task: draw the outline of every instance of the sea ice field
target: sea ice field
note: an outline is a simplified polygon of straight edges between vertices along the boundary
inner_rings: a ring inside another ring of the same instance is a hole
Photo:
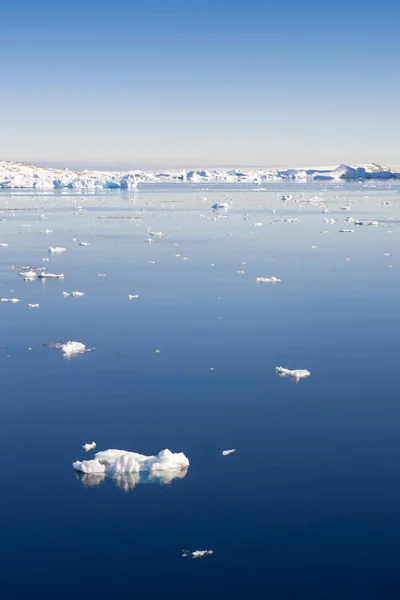
[[[400,333],[400,180],[339,181],[245,183],[140,183],[136,189],[0,189],[0,371],[2,390],[0,405],[0,452],[4,459],[0,499],[2,588],[5,599],[39,598],[43,600],[177,599],[268,598],[275,600],[389,600],[400,597],[397,553],[400,537],[400,404],[398,396]]]

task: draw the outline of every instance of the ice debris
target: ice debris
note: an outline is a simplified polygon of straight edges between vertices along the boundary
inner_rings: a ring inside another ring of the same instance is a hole
[[[87,351],[86,347],[83,343],[71,341],[68,341],[60,346],[64,356],[69,356],[83,353]]]
[[[194,559],[201,557],[202,557],[213,554],[213,550],[200,550],[190,551],[184,550],[182,553],[182,557],[190,557]]]
[[[0,243],[0,247],[7,247],[10,245],[7,243]]]
[[[135,294],[137,295],[128,295],[128,299],[130,300],[139,298],[139,295]]]
[[[17,298],[1,298],[1,302],[6,303],[6,302],[11,303],[19,303],[21,300]]]
[[[232,205],[232,203],[230,202],[215,202],[211,207],[212,209],[217,210],[225,210],[229,209]]]
[[[85,295],[85,293],[84,292],[76,291],[72,291],[71,293],[71,297],[81,297]]]
[[[282,280],[273,276],[273,277],[268,278],[264,277],[257,277],[256,280],[257,283],[277,283],[282,281]]]
[[[39,306],[39,303],[31,304],[29,302],[28,307],[31,308],[39,308],[40,304]]]
[[[222,455],[225,456],[229,455],[237,451],[235,450],[237,449],[231,449],[229,450],[224,450],[222,451]]]
[[[63,247],[59,246],[55,246],[57,247],[49,247],[48,251],[51,253],[62,253],[67,251],[67,249]]]
[[[307,377],[311,375],[310,371],[302,369],[292,370],[281,367],[276,367],[275,371],[277,375],[284,377],[289,377],[298,380]]]
[[[91,443],[87,443],[82,446],[83,450],[84,449],[86,453],[87,452],[95,448],[96,447],[96,443],[94,441]]]
[[[90,244],[87,242],[80,242],[79,245],[83,247],[88,247]]]
[[[55,279],[64,278],[64,274],[55,274],[51,273],[41,272],[38,276],[39,278],[44,279]]]

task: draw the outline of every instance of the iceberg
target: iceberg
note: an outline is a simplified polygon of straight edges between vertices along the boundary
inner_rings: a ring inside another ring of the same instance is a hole
[[[67,251],[67,249],[63,247],[59,246],[55,247],[49,247],[48,251],[51,253],[62,253]]]
[[[96,447],[96,443],[94,441],[91,443],[87,443],[82,446],[83,450],[84,449],[86,453],[87,452],[95,448]]]
[[[225,456],[229,455],[237,451],[235,450],[237,449],[231,449],[229,450],[224,450],[222,451],[222,455]]]
[[[201,557],[202,557],[213,554],[213,550],[200,550],[190,551],[184,550],[182,554],[182,557],[190,557],[194,559]]]
[[[307,377],[311,375],[310,371],[303,369],[292,370],[281,367],[276,367],[275,371],[277,375],[278,375],[282,377],[287,377],[292,378],[298,381],[299,380],[303,378]]]
[[[124,473],[125,474],[145,472],[152,478],[158,478],[165,481],[169,481],[173,479],[177,476],[184,476],[189,466],[189,461],[183,453],[174,453],[167,449],[160,451],[157,456],[148,456],[133,452],[122,450],[111,449],[103,451],[97,452],[92,460],[75,461],[72,466],[76,470],[86,474],[95,474],[102,473],[111,475]]]
[[[263,277],[257,277],[256,280],[257,283],[277,283],[282,281],[282,280],[273,276],[269,278]]]
[[[64,278],[64,274],[55,274],[51,273],[41,272],[38,277],[41,279],[55,279]]]
[[[68,341],[68,342],[60,345],[63,355],[68,357],[77,354],[81,354],[87,351],[86,347],[83,343],[71,341]]]
[[[19,303],[21,300],[17,298],[1,298],[0,301],[4,303],[11,303],[16,304],[14,303]]]

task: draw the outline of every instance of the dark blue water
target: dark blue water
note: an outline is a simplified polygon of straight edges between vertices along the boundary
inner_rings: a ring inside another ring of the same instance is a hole
[[[398,395],[400,332],[399,295],[399,186],[298,186],[254,192],[250,189],[150,188],[131,194],[1,194],[0,241],[10,245],[0,249],[0,296],[21,298],[20,304],[0,303],[1,455],[3,461],[0,503],[2,588],[5,599],[52,599],[168,598],[377,599],[399,599],[398,550],[400,538],[400,405]],[[129,481],[85,481],[72,469],[72,461],[85,458],[81,445],[96,440],[98,449],[119,448],[152,455],[164,448],[185,453],[191,462],[186,477],[164,484],[140,483],[128,491]],[[11,266],[41,265],[66,275],[63,281],[24,283]],[[65,361],[60,351],[42,344],[76,339],[97,350]],[[323,215],[320,207],[280,202],[284,192],[300,197],[323,196],[332,213]],[[311,377],[297,383],[274,375],[275,366],[310,369]],[[214,218],[209,206],[226,196],[235,202],[226,219]],[[383,219],[384,227],[353,227],[343,221],[348,216]],[[182,550],[213,549],[214,555],[194,560],[181,557]],[[69,250],[42,263],[50,245],[64,245]],[[282,278],[280,285],[256,285],[257,276]],[[149,245],[147,228],[167,234]],[[84,298],[62,298],[63,291],[85,291]],[[337,233],[343,227],[357,229],[353,235]],[[323,223],[324,216],[339,219],[333,226]],[[221,451],[236,447],[236,453],[223,458]],[[40,302],[40,309],[28,309],[27,302]],[[140,299],[128,301],[128,294],[140,294]],[[351,211],[339,210],[350,199]],[[83,239],[91,244],[86,249],[77,245]],[[299,224],[281,221],[295,216]]]

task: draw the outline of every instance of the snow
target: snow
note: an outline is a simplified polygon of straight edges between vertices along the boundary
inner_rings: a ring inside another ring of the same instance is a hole
[[[160,172],[135,170],[126,172],[100,171],[81,171],[43,167],[11,161],[0,161],[0,188],[71,189],[96,189],[100,188],[130,190],[135,189],[140,182],[164,183],[222,182],[227,183],[249,183],[258,184],[270,181],[295,180],[305,181],[312,180],[330,181],[343,180],[400,179],[400,173],[388,167],[375,164],[359,165],[350,165],[342,164],[338,166],[315,168],[310,167],[266,170],[249,170],[245,169],[221,170],[215,169],[211,170],[199,169],[188,171],[183,170]],[[217,203],[213,208],[219,209],[229,208],[231,203]],[[282,200],[292,200],[291,195],[282,196]]]
[[[183,453],[174,453],[167,449],[160,451],[157,456],[148,456],[133,452],[122,450],[110,449],[103,451],[97,452],[93,460],[89,460],[77,461],[73,463],[74,469],[86,474],[94,474],[103,473],[112,475],[119,474],[127,474],[143,472],[147,472],[151,478],[156,478],[166,484],[175,478],[184,476],[189,465],[189,461]]]
[[[302,369],[292,370],[281,367],[276,367],[275,371],[277,375],[284,377],[288,377],[293,378],[297,380],[310,376],[311,374],[308,370]]]

